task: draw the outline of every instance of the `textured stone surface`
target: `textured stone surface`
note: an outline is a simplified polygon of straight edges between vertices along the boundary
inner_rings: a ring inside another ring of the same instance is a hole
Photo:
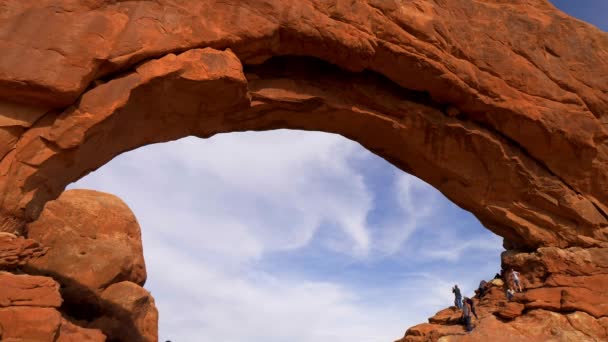
[[[512,301],[507,301],[505,291],[507,284],[496,283],[491,285],[486,295],[481,299],[474,298],[476,310],[480,319],[473,318],[474,331],[466,335],[463,325],[458,325],[457,317],[461,313],[453,307],[440,311],[429,319],[429,323],[421,324],[407,330],[400,342],[433,341],[603,341],[608,338],[608,332],[605,328],[608,316],[603,310],[606,300],[603,292],[593,292],[594,283],[587,284],[570,282],[568,287],[535,283],[537,287],[515,294]],[[518,253],[508,252],[503,254],[503,266],[517,260],[522,265],[539,267],[539,263],[547,265],[558,265],[567,273],[566,260],[581,260],[581,254],[589,252],[583,249],[563,250],[553,248],[535,253]],[[522,276],[532,278],[540,275],[533,272],[534,268],[518,268]],[[578,271],[591,273],[600,271],[602,263],[587,268],[582,267]],[[602,251],[596,250],[587,255],[603,255]],[[535,259],[534,264],[529,259]],[[561,263],[556,258],[561,258]],[[544,257],[548,258],[543,262]]]
[[[56,307],[60,307],[62,300],[59,291],[59,284],[51,278],[38,276],[22,275],[16,275],[5,272],[0,272],[0,307],[19,306]]]
[[[80,327],[62,318],[61,326],[59,330],[59,334],[55,342],[106,342],[106,337],[101,331],[94,329],[89,329]]]
[[[518,253],[511,251],[503,253],[503,268],[509,269],[514,268],[520,270],[523,286],[530,290],[516,296],[515,300],[525,304],[527,309],[539,308],[557,311],[583,311],[597,318],[608,316],[608,248],[576,248],[562,249],[549,247],[539,249],[533,253]]]
[[[10,307],[6,308],[0,308],[0,326],[2,326],[2,341],[11,342],[25,341],[48,342],[54,342],[61,325],[61,316],[59,312],[53,308],[23,307]]]
[[[501,289],[495,287],[481,302],[479,329],[467,338],[490,338],[495,328],[520,339],[583,340],[600,333],[593,321],[606,328],[607,305],[606,290],[608,235],[608,34],[562,13],[544,0],[502,0],[400,1],[396,0],[330,1],[321,0],[83,1],[59,0],[24,1],[0,0],[0,137],[0,231],[25,234],[28,222],[30,231],[51,242],[57,236],[72,236],[75,246],[83,246],[65,222],[84,213],[55,207],[56,217],[43,210],[47,202],[58,197],[69,184],[123,152],[142,146],[192,135],[205,138],[221,132],[286,128],[327,131],[353,139],[399,168],[430,183],[458,205],[472,212],[486,227],[504,238],[503,268],[519,269],[526,292],[515,296],[516,305],[500,302]],[[72,270],[57,257],[47,256],[48,270],[63,282],[80,277],[95,296],[110,283],[86,274],[85,261]],[[410,336],[421,338],[457,335],[452,324],[442,332],[438,323],[413,327]],[[72,246],[49,243],[68,256],[85,260]],[[83,216],[82,227],[91,237],[93,217]],[[513,319],[523,304],[527,311]]]
[[[607,246],[608,130],[608,36],[594,27],[568,17],[543,0],[504,2],[494,0],[437,2],[423,1],[376,1],[344,2],[256,0],[248,1],[153,2],[78,2],[68,1],[17,2],[4,0],[0,26],[0,45],[10,53],[0,56],[0,94],[7,101],[16,101],[41,108],[54,108],[24,131],[0,163],[0,184],[3,196],[2,230],[21,229],[23,221],[37,217],[46,201],[58,196],[66,185],[124,151],[149,143],[171,140],[191,134],[206,137],[219,132],[253,129],[290,128],[313,129],[339,133],[358,141],[397,166],[426,180],[462,207],[473,212],[490,229],[505,237],[509,247],[574,246]],[[295,60],[297,67],[282,71],[274,55],[309,56],[332,63],[324,73],[306,77],[320,67]],[[199,47],[230,48],[235,54],[208,50]],[[272,74],[251,66],[265,62]],[[44,30],[27,26],[44,19]],[[245,77],[240,65],[249,65]],[[299,76],[287,72],[302,68]],[[16,107],[6,111],[24,111]]]
[[[26,239],[22,237],[18,237],[12,234],[0,232],[0,270],[10,270],[26,264],[30,259],[39,257],[43,255],[48,251],[48,247],[43,247],[37,242],[31,239]]]
[[[64,319],[58,311],[52,308],[24,307],[10,307],[6,308],[0,308],[0,337],[3,342],[9,342],[106,342],[106,337],[99,330],[89,329],[79,327]]]
[[[104,316],[92,322],[91,327],[102,330],[110,339],[137,342],[156,342],[158,339],[158,313],[153,299],[149,292],[138,285],[127,281],[111,285],[103,292],[102,297],[104,301]]]
[[[45,255],[30,261],[26,268],[29,272],[52,275],[63,284],[61,292],[66,302],[83,304],[88,303],[98,304],[98,297],[105,288],[113,283],[127,280],[141,284],[145,283],[146,276],[140,228],[134,215],[125,203],[113,195],[91,190],[70,190],[62,194],[57,200],[48,202],[38,220],[28,225],[29,237],[51,248]]]

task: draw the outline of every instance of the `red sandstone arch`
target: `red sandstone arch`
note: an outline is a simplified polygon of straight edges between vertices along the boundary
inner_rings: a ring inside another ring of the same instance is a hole
[[[498,1],[473,2],[383,1],[290,2],[261,0],[244,2],[126,2],[122,3],[49,1],[32,4],[4,1],[1,25],[3,54],[0,58],[0,95],[6,100],[24,104],[4,104],[2,179],[3,230],[16,228],[23,219],[34,219],[45,202],[59,195],[65,185],[124,151],[149,143],[169,140],[192,134],[200,136],[247,129],[295,128],[335,132],[356,140],[401,168],[426,180],[515,246],[605,246],[608,218],[607,137],[608,39],[605,33],[562,14],[543,1],[522,1],[508,6]],[[252,70],[244,76],[241,64],[256,65],[275,55],[313,56],[337,65],[326,74],[309,77]],[[578,46],[564,45],[560,36],[567,31]],[[382,74],[385,78],[360,75],[366,69]],[[35,28],[36,20],[45,20],[45,30]],[[210,50],[231,48],[235,54]]]
[[[371,73],[359,74],[344,72],[333,66],[309,59],[287,57],[271,60],[259,67],[250,67],[245,75],[236,54],[209,49],[192,49],[177,56],[171,54],[139,65],[136,70],[88,90],[75,105],[60,113],[47,115],[32,129],[24,133],[5,160],[17,160],[9,169],[4,208],[11,210],[10,203],[16,203],[27,219],[35,218],[46,201],[59,195],[66,185],[125,151],[147,144],[176,139],[189,135],[205,137],[221,132],[283,128],[294,128],[338,133],[357,141],[404,170],[420,177],[436,187],[458,204],[476,214],[485,225],[518,246],[531,248],[543,245],[565,247],[575,245],[602,246],[601,224],[606,222],[590,200],[578,194],[518,146],[500,133],[470,121],[464,114],[452,115],[455,109],[435,101],[424,93],[402,89],[383,77]]]
[[[608,34],[567,16],[543,0],[357,1],[344,0],[156,1],[0,1],[0,177],[1,231],[11,231],[36,218],[46,201],[56,198],[67,184],[104,164],[119,153],[147,144],[193,135],[207,137],[220,132],[289,128],[333,132],[355,140],[403,170],[426,180],[463,208],[474,213],[486,227],[505,238],[506,247],[533,250],[539,247],[608,247]]]

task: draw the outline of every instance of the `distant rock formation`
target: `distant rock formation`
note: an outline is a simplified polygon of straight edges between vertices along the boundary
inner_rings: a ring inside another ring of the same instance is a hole
[[[109,265],[108,271],[86,275],[87,258],[62,265],[61,257],[81,258],[55,240],[60,234],[81,248],[87,239],[74,235],[74,229],[84,229],[87,237],[99,230],[99,251],[108,249],[107,226],[89,227],[70,222],[67,214],[89,220],[88,207],[65,210],[48,202],[58,198],[67,185],[102,165],[121,153],[144,145],[193,135],[205,138],[217,133],[284,128],[334,132],[356,141],[399,168],[429,182],[459,206],[472,212],[487,228],[503,237],[508,253],[503,256],[503,264],[520,268],[530,290],[495,316],[514,324],[550,319],[583,322],[600,321],[606,317],[604,254],[608,246],[608,34],[564,14],[544,0],[496,0],[406,1],[392,0],[332,1],[310,0],[140,1],[0,0],[0,136],[0,231],[25,236],[21,238],[0,236],[0,265],[11,271],[50,275],[64,286],[63,319],[55,307],[35,308],[49,313],[50,331],[64,325],[62,320],[93,322],[109,307],[102,300],[112,281],[142,284],[145,278],[137,237],[129,236],[133,226],[121,221],[124,236],[116,243],[116,260],[135,252],[132,262]],[[112,223],[114,211],[125,213],[120,205],[102,213]],[[83,298],[84,309],[80,311],[72,298]],[[139,331],[140,318],[134,318],[133,331]],[[132,306],[123,301],[112,308]],[[3,334],[16,331],[3,325]],[[50,244],[32,241],[34,235]],[[152,300],[140,291],[133,295]],[[100,259],[92,250],[89,258]]]

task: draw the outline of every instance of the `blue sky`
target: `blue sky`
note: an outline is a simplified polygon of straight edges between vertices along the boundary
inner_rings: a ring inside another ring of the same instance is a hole
[[[147,146],[122,155],[70,187],[97,189],[118,195],[132,208],[140,223],[149,278],[146,287],[155,297],[160,313],[160,341],[170,339],[174,342],[197,341],[247,342],[392,341],[402,336],[407,327],[423,322],[437,311],[452,304],[451,286],[456,282],[469,294],[480,279],[492,277],[499,269],[502,240],[481,226],[473,216],[457,207],[433,188],[414,177],[402,172],[357,144],[339,136],[324,133],[280,130],[260,133],[236,133],[216,136],[209,139],[187,138],[174,142]],[[573,1],[554,1],[560,8],[588,20],[605,20],[595,24],[605,30],[607,22],[601,13],[608,13],[607,2],[599,1],[576,1],[576,8],[566,6]]]

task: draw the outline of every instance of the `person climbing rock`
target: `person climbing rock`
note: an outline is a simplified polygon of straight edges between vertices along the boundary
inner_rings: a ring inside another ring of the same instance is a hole
[[[455,305],[458,309],[462,309],[462,298],[460,290],[456,284],[452,289],[453,294],[454,292],[455,297],[454,301]]]
[[[467,332],[471,332],[473,328],[472,329],[471,318],[472,308],[469,302],[468,298],[465,297],[463,302],[462,315],[462,319],[465,326]]]
[[[477,316],[473,300],[470,298],[465,297],[464,301],[465,301],[469,304],[471,312],[474,315],[477,320],[478,318],[478,314]]]
[[[508,301],[511,301],[514,295],[514,290],[510,287],[509,287],[506,292],[506,294]]]
[[[517,291],[518,292],[522,292],[522,289],[519,276],[520,274],[512,268],[511,269],[511,275],[513,282],[515,286],[514,286]]]

